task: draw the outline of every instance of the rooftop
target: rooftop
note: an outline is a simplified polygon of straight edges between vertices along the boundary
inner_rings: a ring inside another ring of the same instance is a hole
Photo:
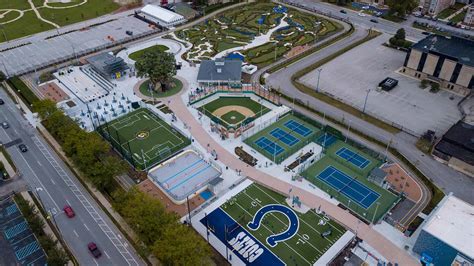
[[[154,5],[152,5],[148,4],[141,9],[141,12],[145,13],[156,18],[161,20],[167,23],[171,23],[179,20],[183,20],[184,18],[183,16],[171,11],[161,7]]]
[[[105,53],[101,53],[87,58],[87,61],[95,68],[105,74],[112,74],[128,69],[127,65],[122,58],[118,57],[115,56],[106,52]]]
[[[459,121],[446,132],[443,136],[440,142],[436,145],[435,149],[443,153],[448,155],[453,156],[469,164],[474,165],[474,126],[466,123],[462,121]]]
[[[205,60],[201,61],[197,80],[201,82],[204,81],[230,81],[239,82],[241,81],[242,73],[241,66],[242,68],[242,62],[239,60],[231,60],[217,59],[215,60]]]
[[[469,256],[474,256],[474,206],[471,205],[463,201],[452,195],[447,195],[443,200],[427,222],[424,227],[423,230],[441,240],[450,246],[462,253]]]
[[[444,55],[449,57],[460,63],[471,66],[474,66],[474,41],[454,36],[448,37],[437,35],[430,35],[425,38],[412,46],[412,49],[420,50],[424,52],[431,53],[436,53]]]

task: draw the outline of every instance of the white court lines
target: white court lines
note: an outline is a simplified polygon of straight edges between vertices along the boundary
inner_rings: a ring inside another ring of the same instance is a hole
[[[116,248],[118,252],[122,255],[129,265],[139,265],[139,264],[121,242],[96,210],[69,176],[57,162],[56,160],[45,146],[40,140],[37,136],[32,137],[35,144],[39,149],[58,174],[70,189],[86,210],[91,216],[103,232],[106,235]]]

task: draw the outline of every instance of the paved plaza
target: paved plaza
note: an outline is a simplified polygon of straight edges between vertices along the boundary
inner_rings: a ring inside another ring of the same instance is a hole
[[[420,135],[429,130],[434,130],[439,136],[460,119],[461,115],[456,105],[463,98],[449,92],[442,90],[437,93],[431,93],[428,88],[423,90],[419,88],[420,81],[400,74],[396,72],[403,65],[406,53],[381,45],[391,37],[384,34],[340,56],[321,67],[320,86],[321,90],[361,110],[363,109],[365,98],[369,89],[370,90],[366,106],[366,112],[391,123],[397,124]],[[378,83],[388,76],[399,80],[399,85],[389,92],[377,91]],[[307,86],[315,88],[317,83],[318,76],[317,69],[299,79]]]

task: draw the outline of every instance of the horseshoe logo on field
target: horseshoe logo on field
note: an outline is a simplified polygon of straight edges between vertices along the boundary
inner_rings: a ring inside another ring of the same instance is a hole
[[[278,212],[284,214],[288,218],[289,224],[287,230],[281,233],[269,236],[266,240],[267,244],[271,246],[271,247],[275,247],[278,243],[278,242],[285,241],[293,237],[297,233],[299,226],[299,220],[295,212],[290,208],[283,205],[275,204],[271,204],[264,206],[258,210],[254,216],[252,221],[247,224],[250,229],[254,231],[258,230],[265,215],[274,212]]]

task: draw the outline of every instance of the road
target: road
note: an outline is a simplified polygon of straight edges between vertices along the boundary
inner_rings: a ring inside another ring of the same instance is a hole
[[[309,97],[294,87],[291,81],[291,77],[298,71],[305,68],[311,64],[326,57],[361,38],[366,34],[364,28],[356,25],[356,31],[349,37],[319,51],[289,66],[274,73],[267,77],[266,82],[269,86],[276,88],[280,88],[285,94],[300,100],[315,109],[323,113],[340,121],[345,121],[346,124],[350,124],[350,128],[354,128],[374,138],[387,143],[392,140],[392,146],[398,149],[407,159],[415,164],[424,174],[430,178],[446,193],[452,192],[458,197],[469,203],[474,204],[474,195],[471,188],[474,187],[474,180],[465,175],[460,173],[449,167],[436,161],[430,156],[425,155],[415,147],[416,138],[406,133],[402,132],[394,135],[369,123],[315,98]]]
[[[53,217],[52,221],[57,225],[63,238],[81,265],[144,265],[142,261],[136,254],[132,247],[126,240],[108,217],[101,209],[63,162],[39,134],[23,117],[19,110],[5,92],[1,87],[0,96],[6,103],[0,107],[0,121],[7,121],[11,127],[7,129],[0,129],[0,141],[8,146],[9,142],[19,140],[27,146],[29,150],[25,153],[21,153],[15,144],[7,149],[23,178],[28,185],[39,197],[43,206]],[[89,253],[86,245],[90,242],[95,242],[102,251],[103,256],[95,260]],[[65,204],[71,205],[77,215],[73,219],[68,219],[62,210]]]
[[[445,23],[432,21],[425,19],[409,17],[408,20],[402,23],[397,23],[380,18],[375,18],[379,23],[374,23],[369,20],[375,17],[367,16],[363,17],[359,16],[357,12],[349,9],[345,9],[347,14],[340,13],[341,7],[323,2],[310,0],[293,0],[289,1],[283,1],[283,2],[296,4],[306,8],[314,8],[322,12],[329,13],[338,17],[348,19],[354,24],[359,26],[376,28],[381,31],[386,33],[393,34],[400,28],[405,28],[407,39],[414,41],[420,40],[424,37],[421,30],[412,27],[411,25],[414,20],[425,22],[444,29],[445,30],[454,32],[462,35],[466,35],[474,36],[474,31],[456,28],[446,25]]]

